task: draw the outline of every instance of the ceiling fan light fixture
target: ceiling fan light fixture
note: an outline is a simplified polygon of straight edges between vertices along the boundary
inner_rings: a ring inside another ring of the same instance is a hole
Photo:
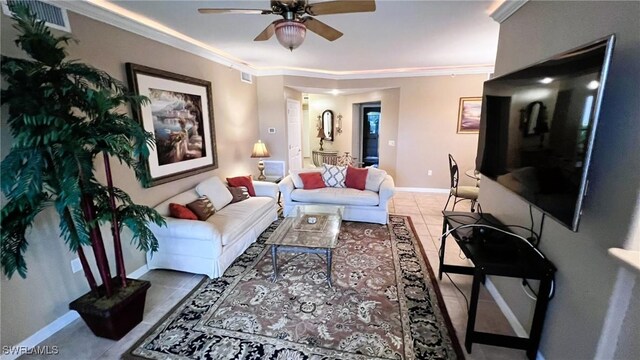
[[[275,34],[278,41],[282,46],[292,51],[294,49],[298,48],[303,42],[305,38],[306,34],[306,26],[302,23],[292,20],[283,20],[275,24]]]

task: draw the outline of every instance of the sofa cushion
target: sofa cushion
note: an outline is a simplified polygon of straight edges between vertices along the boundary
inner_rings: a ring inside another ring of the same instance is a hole
[[[387,175],[386,171],[373,167],[367,167],[368,171],[365,187],[365,189],[370,191],[379,192],[380,186],[386,177]]]
[[[253,185],[253,181],[251,175],[246,175],[248,176],[239,176],[231,178],[226,178],[227,182],[230,187],[237,187],[242,186],[246,187],[250,196],[256,196],[255,190]]]
[[[317,172],[310,172],[308,173],[300,173],[299,175],[303,182],[303,189],[313,189],[324,188],[325,184],[321,173]]]
[[[228,187],[228,188],[232,195],[233,199],[232,199],[231,203],[234,203],[242,201],[247,199],[251,196],[250,195],[247,188],[244,186],[241,186],[237,187]]]
[[[326,188],[310,190],[298,189],[294,189],[291,194],[291,199],[295,201],[313,203],[335,204],[342,205],[354,205],[377,206],[379,203],[379,198],[378,193],[366,190],[363,191],[349,188],[338,188],[326,187]]]
[[[215,212],[213,205],[207,196],[202,196],[194,201],[186,205],[188,209],[192,211],[196,215],[198,220],[204,221],[214,214]]]
[[[214,225],[221,235],[221,242],[223,246],[231,243],[242,235],[249,229],[267,212],[274,206],[275,200],[269,197],[250,197],[250,199],[227,205],[206,221]]]
[[[322,172],[323,168],[313,168],[311,169],[306,169],[290,170],[289,172],[295,188],[299,188],[300,189],[304,188],[304,185],[302,180],[299,175],[300,173],[317,172]]]
[[[183,205],[175,203],[171,203],[170,202],[169,207],[170,216],[174,218],[193,220],[198,220],[198,218],[190,209]]]
[[[227,205],[232,201],[233,197],[227,187],[219,178],[214,176],[201,182],[201,183],[196,186],[196,192],[201,196],[207,196],[212,203],[216,211],[219,211]]]
[[[365,190],[366,181],[368,173],[368,169],[364,168],[364,169],[352,167],[348,165],[346,173],[345,186],[348,188],[353,188],[359,190]]]
[[[346,170],[346,166],[342,166],[323,164],[323,170],[322,175],[326,186],[331,187],[344,188],[345,186]]]

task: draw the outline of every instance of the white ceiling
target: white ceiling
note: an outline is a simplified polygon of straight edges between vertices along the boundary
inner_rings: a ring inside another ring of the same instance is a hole
[[[385,73],[432,71],[437,70],[454,73],[466,72],[484,72],[494,64],[497,47],[499,25],[488,14],[492,1],[406,1],[376,0],[377,10],[372,13],[361,13],[318,16],[318,19],[343,32],[344,36],[334,42],[330,42],[309,31],[302,46],[292,52],[282,47],[274,37],[267,42],[254,42],[253,38],[271,22],[282,17],[274,15],[200,14],[196,10],[201,7],[224,7],[269,9],[269,0],[218,1],[152,0],[120,1],[107,0],[115,5],[157,22],[178,32],[225,53],[236,60],[258,70],[297,70],[324,73],[380,76]]]

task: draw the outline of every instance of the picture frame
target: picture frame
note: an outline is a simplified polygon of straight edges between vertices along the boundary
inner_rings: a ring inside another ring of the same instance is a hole
[[[151,180],[150,187],[173,181],[207,171],[213,170],[218,167],[211,82],[133,63],[126,63],[126,71],[130,89],[138,95],[143,95],[149,98],[151,102],[133,109],[133,115],[142,125],[145,130],[152,133],[156,142],[155,147],[151,148],[146,168]]]
[[[480,122],[480,118],[482,107],[482,97],[460,97],[459,103],[457,133],[475,134],[479,133]]]

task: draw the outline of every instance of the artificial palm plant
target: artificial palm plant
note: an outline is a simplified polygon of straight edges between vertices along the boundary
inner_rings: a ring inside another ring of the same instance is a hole
[[[6,87],[1,94],[1,104],[9,106],[7,122],[14,140],[10,151],[1,162],[1,189],[7,200],[1,211],[1,228],[0,261],[4,274],[10,277],[16,272],[24,278],[28,274],[24,254],[28,246],[25,231],[32,225],[37,214],[48,206],[53,206],[60,219],[59,225],[61,236],[72,252],[77,253],[94,298],[109,297],[128,286],[120,241],[120,232],[123,227],[129,228],[133,235],[132,242],[142,251],[157,250],[157,240],[147,225],[150,221],[162,226],[162,217],[151,208],[135,204],[127,193],[112,184],[109,157],[113,157],[132,169],[143,184],[149,182],[143,165],[149,155],[149,146],[154,146],[153,137],[128,115],[117,111],[126,105],[139,105],[149,99],[130,94],[124,84],[92,66],[68,59],[65,47],[71,39],[66,36],[56,36],[24,6],[13,6],[15,25],[19,33],[15,43],[32,59],[21,59],[2,56],[1,71]],[[111,223],[115,254],[116,280],[112,280],[100,224]],[[87,246],[92,247],[102,284],[99,288],[83,250]],[[107,185],[101,184],[95,176],[94,161],[101,156],[105,159]]]

